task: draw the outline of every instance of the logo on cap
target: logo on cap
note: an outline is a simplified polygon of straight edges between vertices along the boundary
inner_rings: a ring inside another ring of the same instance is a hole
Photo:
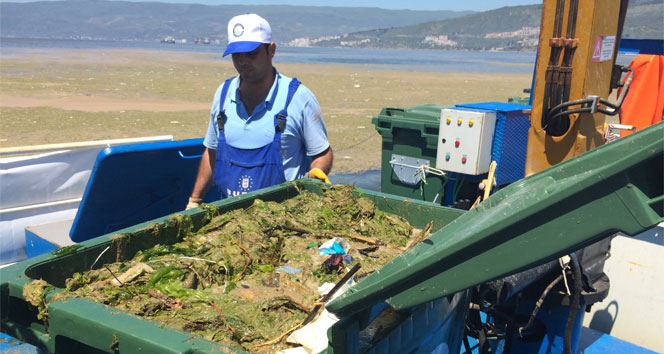
[[[244,32],[244,28],[242,24],[238,23],[234,26],[233,31],[233,35],[236,37],[240,37]]]

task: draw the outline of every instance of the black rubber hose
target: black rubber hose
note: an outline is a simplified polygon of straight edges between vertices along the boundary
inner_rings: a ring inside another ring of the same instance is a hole
[[[578,14],[579,0],[573,0],[574,6],[573,11],[572,23],[571,36],[569,36],[570,39],[574,39],[576,30],[577,16]],[[570,11],[572,11],[572,8],[570,8]]]
[[[564,102],[569,100],[571,87],[570,86],[572,85],[564,84],[563,94],[562,97],[562,101]],[[570,72],[566,73],[566,75],[571,76],[571,71]],[[571,69],[571,67],[570,66],[570,71]]]
[[[564,119],[567,119],[569,125],[569,119],[568,115],[570,114],[579,113],[590,113],[592,108],[588,107],[580,107],[582,108],[578,108],[565,111],[564,112],[560,112],[554,115],[549,118],[551,123],[556,124],[563,124],[560,121]]]
[[[551,107],[550,102],[550,92],[551,86],[550,82],[545,84],[545,89],[543,99],[543,103],[541,121],[541,127],[546,130],[548,123],[549,119],[548,118],[550,107]]]
[[[585,105],[582,107],[578,107],[581,108],[591,108],[587,105],[591,105],[593,102],[592,98],[585,98],[577,100],[562,103],[552,108],[549,112],[550,115],[558,113],[571,106],[578,105]]]
[[[559,103],[562,102],[568,101],[570,96],[570,92],[572,69],[572,65],[574,54],[576,48],[573,46],[565,46],[562,64],[563,68],[567,69],[564,74],[562,82],[563,89]],[[568,18],[566,34],[566,40],[574,41],[578,8],[578,0],[571,0],[568,14]]]
[[[548,117],[548,124],[545,129],[547,134],[554,137],[558,137],[564,135],[570,128],[571,124],[571,120],[569,114],[575,113],[579,113],[590,112],[590,107],[584,107],[586,108],[581,108],[569,110],[562,112],[560,112],[552,116]]]
[[[573,282],[572,297],[570,307],[570,312],[565,329],[564,342],[565,354],[573,354],[571,346],[571,338],[577,313],[580,305],[580,297],[582,289],[582,280],[581,267],[575,253],[571,253],[570,256],[571,260],[570,264],[573,275]]]
[[[542,108],[541,125],[547,132],[550,136],[549,130],[551,113],[550,111],[551,107],[558,105],[562,102],[562,88],[560,87],[558,78],[561,74],[559,61],[562,50],[559,43],[551,47],[549,59],[549,68],[546,70],[552,70],[551,77],[547,71],[547,81],[545,87],[545,92],[543,97]],[[562,31],[565,6],[565,0],[557,0],[555,12],[555,16],[552,34],[554,38],[560,39],[562,35]],[[554,129],[551,131],[559,132],[560,129]],[[564,134],[565,130],[560,135]]]
[[[570,7],[568,13],[568,20],[566,33],[566,37],[569,39],[573,39],[573,38],[575,34],[576,25],[576,21],[578,6],[578,1],[576,0],[571,0],[570,3]]]
[[[565,8],[564,0],[558,0],[556,6],[556,14],[554,22],[554,37],[560,37],[562,33],[562,21],[564,14],[564,6]]]

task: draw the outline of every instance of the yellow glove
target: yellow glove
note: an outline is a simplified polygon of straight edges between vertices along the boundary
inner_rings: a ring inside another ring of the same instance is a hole
[[[314,168],[309,171],[308,176],[311,178],[319,179],[319,180],[323,181],[328,184],[332,184],[327,176],[321,169],[317,168]]]
[[[188,201],[188,203],[185,210],[187,210],[199,207],[200,203],[202,202],[202,198],[196,198],[190,197]]]

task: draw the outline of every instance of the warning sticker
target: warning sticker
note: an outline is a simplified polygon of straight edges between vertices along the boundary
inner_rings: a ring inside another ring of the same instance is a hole
[[[601,62],[605,61],[612,60],[614,49],[616,36],[597,36],[594,44],[593,49],[592,62]]]

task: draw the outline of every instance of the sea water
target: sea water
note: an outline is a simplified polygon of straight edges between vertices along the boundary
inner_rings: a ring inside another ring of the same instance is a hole
[[[536,56],[534,52],[490,52],[423,49],[383,49],[295,47],[278,46],[274,64],[281,63],[339,65],[379,70],[434,72],[462,72],[532,74]],[[222,59],[223,45],[211,44],[177,43],[173,44],[157,42],[88,40],[34,39],[12,38],[0,38],[0,57],[9,57],[19,54],[18,48],[51,49],[143,49],[161,51],[173,51],[219,53],[219,56],[211,56],[211,60],[230,60],[230,56]]]

